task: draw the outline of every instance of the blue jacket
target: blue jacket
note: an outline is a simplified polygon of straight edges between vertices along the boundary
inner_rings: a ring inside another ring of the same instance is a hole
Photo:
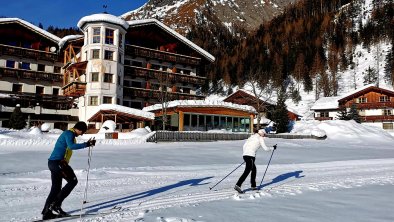
[[[62,133],[59,137],[51,154],[49,158],[49,160],[61,160],[66,159],[67,163],[69,160],[70,157],[71,159],[71,153],[67,158],[66,155],[66,150],[75,150],[84,148],[88,146],[87,142],[83,143],[77,144],[75,139],[75,135],[73,131],[73,129],[69,130],[67,130]]]

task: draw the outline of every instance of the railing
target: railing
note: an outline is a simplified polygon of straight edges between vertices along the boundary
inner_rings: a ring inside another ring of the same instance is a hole
[[[248,133],[221,133],[199,132],[195,132],[197,131],[189,132],[167,131],[156,131],[156,133],[151,136],[151,137],[147,139],[147,142],[159,142],[176,141],[183,142],[194,141],[198,142],[205,141],[232,140],[242,140],[246,139],[251,135]]]
[[[29,58],[37,60],[56,61],[58,60],[58,55],[55,53],[31,49],[6,45],[0,44],[0,55],[6,55],[20,57],[25,58]]]
[[[266,136],[269,138],[274,138],[291,139],[316,139],[323,140],[327,138],[327,136],[326,135],[322,137],[318,137],[313,135],[306,135],[292,134],[288,134],[284,133],[282,134],[267,134]]]
[[[63,75],[59,73],[49,73],[45,72],[28,70],[18,69],[0,67],[0,77],[11,77],[19,79],[21,78],[24,79],[29,79],[47,81],[59,82],[63,81]]]
[[[168,52],[152,49],[131,45],[126,44],[125,50],[125,54],[128,55],[134,56],[138,56],[146,58],[156,59],[170,62],[186,64],[195,65],[199,65],[201,60],[200,58],[192,57]]]
[[[87,83],[85,82],[71,82],[66,85],[62,87],[63,91],[63,94],[69,96],[73,96],[78,97],[85,94],[86,86]]]
[[[315,117],[315,120],[323,121],[326,120],[331,120],[334,118],[332,117]]]
[[[162,75],[167,75],[170,82],[181,82],[202,85],[206,82],[206,77],[194,76],[178,73],[167,72],[158,70],[144,68],[140,67],[132,66],[128,66],[124,65],[124,71],[125,75],[134,78],[138,77],[152,79],[162,79]]]
[[[394,121],[394,115],[382,115],[378,116],[360,116],[360,120],[363,122],[375,122],[390,121]]]
[[[349,104],[348,108],[349,108],[354,104],[356,105],[357,109],[382,109],[384,107],[394,108],[394,102],[375,102],[371,103],[355,103]]]
[[[132,87],[123,87],[124,95],[141,98],[153,98],[157,99],[161,98],[164,92],[162,92],[158,90],[147,89]],[[171,92],[167,92],[169,97],[169,100],[196,100],[203,99],[206,97],[204,96],[187,94],[185,93]]]

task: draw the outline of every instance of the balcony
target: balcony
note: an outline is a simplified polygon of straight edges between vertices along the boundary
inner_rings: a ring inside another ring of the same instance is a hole
[[[59,60],[58,59],[58,55],[55,53],[25,48],[12,46],[0,44],[0,55],[5,55],[23,58],[28,58],[36,60],[55,61]]]
[[[137,56],[145,58],[155,59],[179,64],[187,64],[191,65],[196,66],[200,64],[201,60],[200,58],[187,56],[158,50],[141,47],[133,45],[128,45],[126,44],[125,50],[125,54],[128,55],[133,56]]]
[[[145,89],[141,88],[131,87],[124,87],[123,90],[124,90],[123,94],[126,95],[133,97],[142,98],[150,98],[157,99],[161,98],[162,92],[158,90]],[[204,97],[206,96],[193,95],[184,93],[172,92],[168,92],[169,97],[168,101],[175,100],[198,100],[206,98]]]
[[[206,77],[195,76],[178,73],[167,72],[163,71],[156,70],[144,68],[133,66],[126,66],[125,64],[124,69],[125,76],[129,76],[133,78],[139,77],[147,79],[161,79],[162,75],[168,75],[169,81],[174,83],[179,82],[189,83],[198,85],[202,85],[206,82]]]
[[[394,115],[380,115],[378,116],[360,116],[360,120],[363,122],[380,122],[387,121],[391,122],[394,121]]]
[[[357,109],[382,109],[387,107],[392,108],[394,108],[394,102],[387,101],[389,102],[379,102],[361,103],[350,103],[347,107],[349,108],[354,104],[356,105]]]
[[[63,90],[63,94],[67,96],[75,97],[79,97],[85,94],[86,88],[86,82],[79,82],[73,81],[62,87]]]
[[[20,79],[29,79],[38,81],[42,81],[59,82],[63,81],[63,75],[59,73],[49,73],[45,72],[28,70],[18,69],[0,67],[0,77],[10,77]]]

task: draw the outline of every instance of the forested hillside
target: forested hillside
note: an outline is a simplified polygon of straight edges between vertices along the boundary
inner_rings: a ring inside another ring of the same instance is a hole
[[[233,35],[227,30],[218,30],[202,21],[192,29],[188,36],[192,40],[215,55],[218,60],[206,70],[207,76],[211,78],[214,83],[223,82],[230,86],[237,85],[241,86],[250,79],[258,78],[262,85],[270,83],[278,87],[285,87],[291,90],[294,98],[299,99],[299,90],[312,91],[323,96],[337,96],[339,86],[338,82],[341,72],[355,67],[355,46],[360,45],[368,50],[381,42],[386,42],[391,46],[384,62],[385,80],[393,84],[394,76],[393,54],[394,32],[394,1],[370,0],[333,0],[329,1],[301,0],[287,8],[283,14],[268,22],[262,24],[258,30],[252,34],[245,36]],[[365,9],[367,1],[372,1],[373,6],[370,18],[366,18]],[[211,88],[207,87],[210,92],[220,92],[222,84],[211,84]],[[379,66],[366,70],[366,73],[375,75]]]

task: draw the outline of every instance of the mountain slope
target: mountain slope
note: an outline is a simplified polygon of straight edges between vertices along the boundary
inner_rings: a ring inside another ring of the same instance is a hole
[[[282,13],[284,8],[296,0],[149,0],[146,4],[139,8],[124,14],[120,16],[127,20],[155,18],[161,21],[173,29],[182,34],[187,33],[191,26],[191,25],[199,23],[197,20],[205,20],[208,22],[215,22],[219,21],[221,24],[216,25],[226,25],[230,30],[236,27],[241,27],[246,30],[250,31],[254,30],[265,21],[268,21],[278,14]],[[210,20],[211,16],[215,18],[215,21]]]

